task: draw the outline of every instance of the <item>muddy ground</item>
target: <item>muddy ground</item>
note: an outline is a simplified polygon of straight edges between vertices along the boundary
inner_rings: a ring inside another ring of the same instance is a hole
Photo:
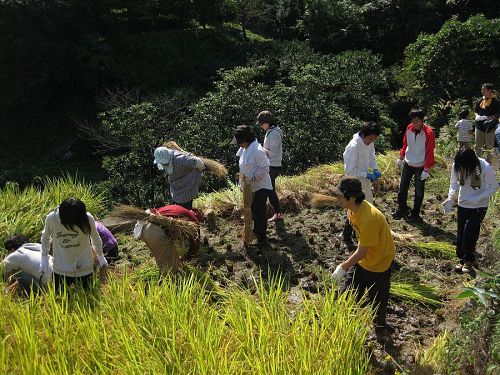
[[[346,215],[340,208],[322,210],[304,209],[294,213],[287,213],[284,220],[273,223],[268,226],[269,244],[264,250],[253,246],[245,248],[240,238],[242,226],[242,220],[218,218],[216,231],[210,232],[206,227],[202,227],[202,245],[200,257],[190,262],[203,270],[208,271],[213,279],[222,285],[232,282],[252,288],[252,277],[280,270],[291,290],[289,303],[293,305],[299,303],[302,297],[301,289],[312,295],[322,290],[318,282],[321,272],[332,272],[339,263],[347,258],[349,254],[343,244],[341,234]],[[455,261],[423,257],[403,247],[398,247],[392,280],[409,276],[414,280],[436,287],[444,302],[444,306],[434,307],[391,297],[388,309],[388,324],[393,328],[387,337],[377,337],[373,331],[367,344],[372,353],[373,374],[394,374],[396,370],[404,369],[408,374],[426,373],[416,367],[416,356],[446,327],[450,328],[457,324],[457,315],[464,303],[453,298],[459,291],[464,282],[472,277],[454,272]],[[422,222],[416,223],[405,220],[393,220],[390,214],[396,207],[396,193],[382,193],[375,197],[375,205],[385,213],[392,231],[411,235],[412,240],[428,242],[442,241],[451,243],[455,240],[456,212],[448,215],[442,215],[440,202],[445,199],[441,196],[427,196],[424,200]],[[150,260],[148,251],[141,242],[129,241],[121,249],[120,258],[116,263],[117,268],[134,266]],[[483,224],[477,252],[483,255],[479,262],[480,268],[486,269],[497,260],[491,242],[492,218],[488,217]]]

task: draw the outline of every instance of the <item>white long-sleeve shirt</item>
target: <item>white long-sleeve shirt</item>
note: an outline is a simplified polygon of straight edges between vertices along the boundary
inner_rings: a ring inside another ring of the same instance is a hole
[[[102,241],[97,231],[95,221],[91,214],[87,212],[91,230],[90,234],[85,234],[75,225],[73,232],[62,225],[59,214],[59,209],[57,208],[47,215],[41,241],[42,247],[42,256],[47,256],[52,242],[53,258],[53,271],[58,274],[73,277],[79,277],[87,275],[93,272],[94,263],[92,249],[92,245],[96,252],[97,256],[103,259]]]
[[[40,272],[40,266],[42,257],[41,248],[41,244],[35,243],[26,243],[8,255],[0,264],[0,270],[6,275],[12,274],[14,272],[23,271],[34,277],[35,279],[39,280],[46,285],[51,278],[52,272],[53,260],[51,256],[49,257],[47,273],[43,274]]]
[[[239,171],[246,176],[251,185],[252,193],[261,189],[267,189],[272,190],[272,186],[269,171],[270,162],[263,147],[255,140],[246,149],[241,146],[236,155],[239,157]]]
[[[484,159],[479,158],[481,169],[481,185],[479,189],[473,189],[471,186],[471,177],[469,176],[465,179],[463,187],[458,183],[458,177],[454,170],[454,163],[452,167],[450,186],[448,196],[449,199],[453,199],[458,189],[458,205],[464,208],[475,208],[488,207],[489,199],[498,189],[498,184],[495,173],[489,164]]]
[[[365,144],[362,137],[357,133],[356,133],[346,147],[343,154],[344,162],[344,168],[347,175],[359,177],[366,177],[370,167],[373,169],[378,169],[378,165],[376,160],[374,144],[373,142],[368,145]]]
[[[270,128],[266,131],[265,137],[263,142],[263,146],[267,152],[268,158],[269,158],[270,166],[275,167],[281,167],[282,161],[282,130],[277,126]]]

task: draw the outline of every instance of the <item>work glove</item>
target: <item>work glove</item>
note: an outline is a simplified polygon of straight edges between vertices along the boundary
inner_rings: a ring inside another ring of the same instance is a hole
[[[108,265],[108,263],[106,259],[103,255],[99,256],[98,257],[99,267],[107,267]]]
[[[367,173],[367,176],[366,177],[371,181],[375,181],[377,178],[375,174],[373,173]]]
[[[49,264],[49,258],[47,255],[43,256],[42,254],[41,262],[39,270],[40,274],[41,272],[42,277],[47,274],[48,274]]]
[[[398,170],[401,170],[402,169],[404,164],[404,160],[399,158],[397,160],[396,158],[396,163]]]
[[[421,173],[420,180],[422,180],[423,181],[429,178],[430,176],[430,174],[428,172],[424,171]]]
[[[475,121],[484,121],[488,119],[488,116],[486,116],[476,115],[475,117]]]
[[[382,175],[379,171],[378,169],[374,169],[373,172],[373,173],[376,177],[376,179],[380,178]]]
[[[347,273],[347,271],[343,269],[341,264],[339,264],[336,268],[332,275],[332,276],[337,283],[343,282],[342,281]]]
[[[447,214],[452,211],[454,200],[450,198],[447,198],[442,204],[443,208],[443,212],[446,214]]]

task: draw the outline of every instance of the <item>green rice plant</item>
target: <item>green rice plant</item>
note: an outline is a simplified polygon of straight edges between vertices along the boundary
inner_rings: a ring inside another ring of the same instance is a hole
[[[0,294],[0,374],[82,374],[97,373],[136,374],[140,373],[227,374],[366,374],[369,368],[369,358],[365,343],[372,316],[368,309],[359,308],[354,299],[346,294],[337,298],[332,290],[312,299],[304,298],[292,316],[287,302],[288,292],[283,289],[283,279],[255,280],[255,295],[245,289],[231,288],[226,298],[213,302],[211,291],[192,274],[184,277],[166,278],[162,284],[132,283],[128,276],[112,277],[100,292],[97,288],[86,294],[77,290],[65,295],[58,295],[51,289],[40,296],[33,296],[21,301],[10,295]]]
[[[425,242],[419,241],[412,244],[414,251],[420,255],[427,258],[450,259],[455,259],[456,255],[455,247],[451,244],[446,242]]]
[[[46,179],[43,183],[43,188],[32,186],[21,189],[16,183],[8,183],[4,188],[0,190],[0,238],[1,244],[10,235],[16,233],[23,233],[29,238],[34,241],[39,241],[44,222],[45,216],[56,207],[67,197],[74,196],[82,200],[86,205],[88,211],[97,216],[103,210],[104,206],[103,198],[101,194],[95,192],[91,185],[87,184],[82,180],[77,177],[68,176],[57,179]]]
[[[426,350],[419,353],[417,360],[418,366],[422,373],[431,373],[436,374],[446,370],[446,362],[448,355],[448,348],[450,341],[450,332],[446,329],[438,335],[431,344]]]
[[[438,306],[443,305],[443,303],[440,297],[437,293],[435,288],[426,284],[409,281],[396,281],[391,282],[390,294],[396,297],[426,305]]]
[[[240,187],[230,182],[230,187],[222,190],[201,194],[195,199],[194,204],[195,207],[204,212],[211,210],[217,215],[230,216],[237,212],[240,212],[242,208],[242,193]]]

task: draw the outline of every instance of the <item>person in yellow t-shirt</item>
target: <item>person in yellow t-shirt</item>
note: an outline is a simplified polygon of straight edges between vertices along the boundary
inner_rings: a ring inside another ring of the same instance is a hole
[[[334,193],[341,207],[348,210],[348,218],[356,233],[358,240],[358,246],[355,252],[344,262],[337,266],[332,276],[339,282],[343,281],[341,293],[351,289],[356,292],[358,300],[368,291],[368,303],[374,302],[377,307],[377,313],[375,319],[376,328],[386,328],[386,314],[390,288],[391,266],[395,256],[395,247],[387,221],[382,213],[370,203],[366,201],[361,182],[355,177],[348,176],[343,178],[338,186],[334,188]]]

